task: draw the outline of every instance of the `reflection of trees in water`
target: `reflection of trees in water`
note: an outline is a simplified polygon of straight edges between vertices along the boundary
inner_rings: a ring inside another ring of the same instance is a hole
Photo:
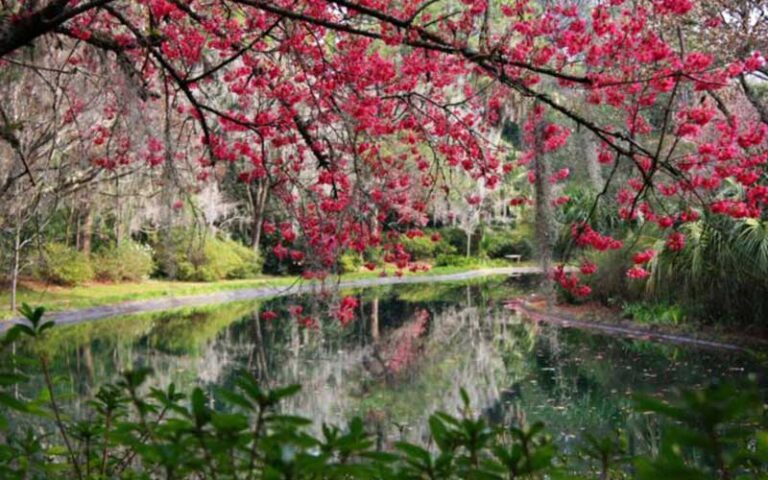
[[[356,327],[363,335],[345,334],[324,328],[316,331],[297,328],[296,324],[256,328],[254,335],[254,350],[249,357],[249,364],[270,372],[270,382],[277,383],[301,382],[303,390],[284,407],[320,422],[342,423],[354,414],[360,414],[391,434],[397,430],[396,425],[407,425],[408,437],[427,437],[425,413],[440,409],[455,413],[461,405],[459,389],[465,388],[478,411],[491,411],[507,389],[509,371],[500,351],[532,343],[511,338],[502,316],[509,316],[507,312],[489,310],[483,307],[433,305],[428,308],[404,308],[394,322],[389,323],[380,317],[380,299],[372,298],[362,310],[367,316]]]
[[[593,334],[577,330],[546,327],[541,328],[536,338],[536,347],[530,358],[531,375],[523,391],[522,408],[528,412],[531,420],[544,420],[549,426],[549,430],[560,434],[559,443],[569,446],[584,432],[601,435],[618,430],[626,435],[631,452],[653,452],[658,446],[659,425],[656,417],[635,412],[632,407],[633,394],[670,395],[675,388],[702,385],[712,379],[729,375],[728,368],[745,360],[723,352],[709,352]]]
[[[252,350],[250,342],[239,342],[227,327],[254,309],[254,302],[230,304],[224,306],[147,314],[85,323],[52,330],[39,346],[22,345],[22,352],[34,355],[39,348],[49,356],[56,387],[62,397],[68,399],[68,409],[74,413],[79,412],[100,386],[115,381],[122,371],[140,366],[150,367],[155,371],[152,381],[153,386],[164,387],[172,383],[185,390],[199,380],[216,384],[226,378],[239,362],[243,355]],[[19,396],[31,400],[43,387],[42,377],[33,374],[31,381],[22,386]]]
[[[185,392],[194,384],[231,386],[236,371],[247,369],[268,386],[302,383],[303,391],[284,405],[285,410],[322,422],[343,423],[352,415],[361,415],[383,437],[428,440],[427,414],[440,409],[456,414],[461,404],[459,388],[467,390],[475,410],[495,423],[522,424],[544,419],[551,431],[562,432],[561,443],[569,444],[580,431],[595,431],[604,426],[630,429],[633,442],[652,445],[656,429],[652,419],[642,415],[631,416],[629,394],[637,390],[662,391],[673,385],[692,385],[725,373],[730,365],[724,354],[703,356],[698,352],[557,329],[526,322],[497,305],[504,292],[478,285],[438,285],[358,292],[360,303],[358,320],[344,329],[333,319],[322,319],[319,329],[307,329],[286,318],[270,322],[259,318],[259,310],[286,311],[288,305],[305,302],[305,312],[315,299],[287,298],[268,301],[259,309],[252,303],[156,314],[55,329],[44,347],[51,357],[62,392],[72,399],[71,409],[76,413],[98,385],[114,380],[119,371],[139,364],[155,369],[154,386],[165,386],[172,382]],[[42,384],[38,383],[19,395],[33,396]]]

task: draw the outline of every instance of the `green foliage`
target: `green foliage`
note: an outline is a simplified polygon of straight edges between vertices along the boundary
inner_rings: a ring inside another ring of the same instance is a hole
[[[594,255],[591,259],[598,267],[596,272],[588,278],[588,283],[592,290],[592,297],[608,305],[616,305],[624,301],[632,301],[639,300],[642,296],[642,283],[628,279],[626,275],[627,269],[633,264],[631,250],[625,248],[618,250],[611,250]]]
[[[562,257],[574,248],[573,237],[571,230],[573,225],[587,222],[597,231],[620,238],[628,235],[626,223],[620,218],[614,205],[604,200],[595,203],[595,192],[583,186],[575,185],[567,189],[564,193],[572,199],[561,208],[556,210],[558,223],[560,226],[555,247],[556,256]]]
[[[458,228],[448,227],[438,230],[443,240],[453,247],[457,253],[466,254],[467,248],[467,236],[465,232]]]
[[[441,267],[441,266],[464,267],[471,267],[477,263],[477,259],[471,257],[467,257],[462,255],[450,254],[443,254],[438,256],[435,260],[435,266]]]
[[[346,427],[323,425],[318,436],[310,428],[312,421],[283,412],[284,402],[299,391],[298,385],[268,390],[247,372],[237,376],[231,387],[216,389],[213,394],[197,388],[185,394],[172,384],[163,390],[149,385],[151,369],[141,368],[125,372],[113,383],[102,386],[87,403],[87,411],[77,419],[67,417],[52,383],[45,349],[40,349],[39,365],[46,380],[44,393],[34,401],[19,400],[10,392],[29,377],[17,371],[0,371],[0,403],[7,413],[0,421],[0,430],[10,441],[0,444],[0,477],[11,479],[103,479],[107,478],[328,479],[560,479],[681,478],[704,479],[764,478],[768,471],[768,433],[762,400],[755,385],[716,385],[701,390],[684,392],[672,403],[649,397],[637,398],[637,408],[663,419],[659,447],[651,456],[629,457],[626,439],[619,433],[600,438],[587,432],[579,448],[560,451],[541,423],[525,426],[492,426],[484,417],[474,413],[467,392],[460,390],[463,405],[456,416],[441,411],[429,416],[430,445],[396,442],[390,450],[378,450],[376,439],[360,419],[352,419]],[[44,320],[44,309],[25,306],[21,309],[29,323],[12,328],[0,344],[1,350],[25,335],[34,343],[48,334],[53,324]]]
[[[43,279],[59,285],[70,286],[81,284],[90,281],[94,279],[94,271],[88,256],[64,244],[58,243],[50,243],[45,245],[41,253],[40,260],[37,270],[39,276]]]
[[[533,251],[533,234],[532,227],[527,224],[521,224],[515,229],[487,229],[480,243],[480,253],[493,259],[502,258],[507,255],[520,255],[526,259],[531,258]]]
[[[353,273],[359,271],[363,264],[363,260],[360,254],[355,251],[347,251],[340,256],[338,260],[338,267],[340,273]]]
[[[125,281],[140,281],[148,278],[155,268],[152,251],[149,247],[130,240],[124,240],[117,246],[111,246],[99,252],[93,264],[96,277],[100,280],[116,282]]]
[[[263,259],[251,248],[231,239],[222,239],[220,247],[228,249],[234,253],[238,259],[236,266],[231,270],[227,272],[226,279],[242,279],[253,278],[259,275],[262,267]]]
[[[261,259],[253,250],[231,239],[214,236],[205,236],[199,239],[182,230],[173,232],[170,248],[159,241],[155,249],[157,253],[158,262],[162,268],[162,273],[184,281],[199,281],[210,282],[228,279],[236,279],[251,278],[259,274],[261,270]]]
[[[502,134],[502,138],[509,142],[514,146],[516,150],[523,150],[523,139],[522,130],[517,122],[514,122],[509,120],[505,120],[503,126]]]
[[[648,292],[651,298],[670,303],[683,303],[690,312],[698,318],[711,321],[762,324],[768,316],[768,250],[768,223],[753,219],[738,221],[716,217],[706,217],[700,221],[685,225],[682,230],[686,237],[686,247],[680,252],[664,251],[649,264],[651,275],[648,284]],[[663,242],[659,241],[656,250],[663,250]]]
[[[442,238],[436,242],[432,240],[430,232],[426,232],[425,236],[417,237],[411,239],[404,235],[401,235],[400,240],[407,252],[411,254],[413,261],[426,261],[434,259],[438,256],[452,254],[456,253],[456,248],[452,245]]]
[[[228,326],[242,319],[253,312],[254,304],[250,302],[229,304],[201,309],[193,309],[189,311],[174,311],[151,314],[153,329],[145,334],[155,348],[159,351],[187,355],[195,355],[203,351],[206,345]]]
[[[754,386],[713,385],[701,390],[683,392],[675,402],[671,403],[648,397],[638,399],[637,404],[638,409],[657,414],[676,421],[662,433],[661,453],[655,458],[639,458],[636,463],[638,479],[681,478],[697,479],[764,478],[768,471],[768,433],[765,429],[764,406],[759,394]],[[699,462],[691,462],[695,458],[700,458]]]
[[[625,304],[622,312],[624,316],[630,318],[636,322],[645,324],[672,325],[676,326],[682,324],[686,319],[686,314],[684,308],[679,305],[672,305],[661,303],[651,303],[638,302]]]

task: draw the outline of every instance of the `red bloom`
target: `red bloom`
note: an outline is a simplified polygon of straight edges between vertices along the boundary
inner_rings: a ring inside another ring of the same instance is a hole
[[[590,287],[586,285],[580,285],[578,286],[572,290],[573,294],[578,297],[586,297],[590,295],[592,291],[591,287]]]
[[[684,249],[686,244],[686,240],[684,235],[679,232],[673,232],[668,238],[666,244],[667,248],[672,251],[680,251]]]
[[[317,322],[314,318],[310,316],[305,316],[307,317],[299,318],[298,321],[299,325],[303,327],[308,328],[314,329],[319,328],[319,324]]]
[[[628,278],[635,279],[643,279],[647,278],[650,274],[650,273],[642,267],[636,266],[628,270],[626,274]]]
[[[276,229],[275,225],[272,223],[268,221],[264,221],[262,227],[263,232],[267,235],[271,235],[271,234],[275,233]]]
[[[287,257],[288,253],[288,249],[284,246],[281,244],[277,244],[272,250],[276,257],[281,261],[285,259]]]
[[[346,326],[354,319],[355,313],[355,309],[359,304],[356,298],[351,296],[348,296],[343,298],[337,311],[336,316],[339,320],[342,326]]]
[[[281,229],[281,233],[286,242],[292,243],[296,238],[296,234],[295,233],[290,226],[285,226]]]
[[[260,314],[260,317],[262,320],[269,321],[275,320],[278,316],[277,312],[271,311],[265,311]]]
[[[633,256],[633,262],[637,265],[645,264],[652,260],[656,253],[654,250],[650,249],[645,251],[638,253]]]
[[[580,272],[584,275],[590,275],[594,274],[597,270],[597,265],[587,260],[581,264],[580,268]]]
[[[670,227],[675,224],[674,223],[674,219],[673,218],[669,216],[664,216],[666,217],[660,217],[657,222],[660,228],[665,229]]]

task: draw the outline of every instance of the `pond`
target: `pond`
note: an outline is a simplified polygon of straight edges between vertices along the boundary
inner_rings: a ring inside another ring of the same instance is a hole
[[[139,365],[153,368],[155,384],[166,385],[173,382],[184,391],[196,383],[216,395],[216,386],[230,386],[239,370],[248,370],[268,385],[302,384],[302,392],[284,405],[286,410],[321,422],[342,423],[353,416],[361,416],[382,440],[428,440],[427,414],[439,409],[456,414],[460,404],[459,388],[466,389],[476,410],[495,423],[529,424],[541,419],[566,449],[584,432],[600,433],[612,428],[630,431],[640,448],[653,448],[656,429],[655,418],[631,411],[632,397],[636,393],[669,394],[673,388],[699,386],[718,379],[763,375],[762,369],[746,355],[733,352],[682,347],[535,324],[503,307],[506,300],[532,292],[536,277],[496,277],[478,281],[391,286],[343,292],[359,299],[355,320],[343,328],[335,318],[323,317],[316,328],[305,328],[289,318],[288,310],[297,304],[321,317],[327,297],[304,295],[103,320],[54,329],[42,346],[52,358],[57,385],[67,399],[70,411],[77,413],[90,395],[124,369]],[[259,313],[270,310],[281,314],[277,320],[264,321]],[[20,395],[32,395],[39,382]]]

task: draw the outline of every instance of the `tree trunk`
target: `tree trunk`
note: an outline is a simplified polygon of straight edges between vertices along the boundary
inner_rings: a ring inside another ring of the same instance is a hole
[[[89,198],[84,207],[84,217],[81,225],[79,234],[80,236],[79,244],[82,254],[90,255],[92,248],[93,224],[93,209]]]
[[[81,250],[81,240],[82,238],[80,234],[81,230],[81,221],[80,217],[79,212],[75,216],[75,226],[74,230],[75,244],[75,249],[79,251]]]
[[[120,187],[119,176],[115,175],[115,201],[114,224],[114,230],[116,245],[118,247],[120,246],[122,237],[123,236],[122,229],[122,207],[120,199]]]
[[[174,280],[177,276],[177,266],[173,258],[174,242],[173,236],[175,196],[178,190],[177,186],[173,155],[173,144],[171,136],[170,105],[166,95],[164,131],[164,157],[162,178],[163,186],[161,193],[161,207],[162,211],[160,221],[160,239],[165,254],[160,259],[160,263],[164,272],[169,279]]]
[[[466,232],[467,238],[466,257],[470,259],[471,253],[472,233],[468,231]]]
[[[254,251],[258,254],[259,252],[262,233],[263,228],[264,214],[268,198],[269,190],[266,180],[261,179],[257,184],[255,189],[252,185],[249,188],[249,198],[251,202],[252,212],[251,239],[251,245]]]
[[[550,274],[555,240],[554,216],[552,209],[552,186],[549,180],[551,176],[551,167],[544,153],[543,144],[543,132],[545,125],[545,121],[540,121],[535,129],[534,140],[534,163],[535,181],[534,185],[535,191],[535,208],[536,236],[538,247],[539,261],[545,276],[543,287],[543,292],[546,297],[548,308],[551,304],[554,296],[554,285]]]
[[[11,294],[10,307],[12,312],[15,312],[17,308],[17,297],[18,281],[20,266],[21,235],[21,228],[20,219],[17,219],[17,223],[15,231],[14,244],[14,256],[11,275]]]
[[[262,227],[262,223],[263,221],[258,209],[254,208],[253,212],[253,216],[251,230],[251,244],[253,251],[257,254],[259,254],[261,237]]]
[[[583,136],[583,144],[585,160],[588,174],[592,188],[597,192],[599,192],[603,189],[604,181],[602,177],[601,168],[598,159],[598,147],[594,135],[590,132],[585,132]]]

